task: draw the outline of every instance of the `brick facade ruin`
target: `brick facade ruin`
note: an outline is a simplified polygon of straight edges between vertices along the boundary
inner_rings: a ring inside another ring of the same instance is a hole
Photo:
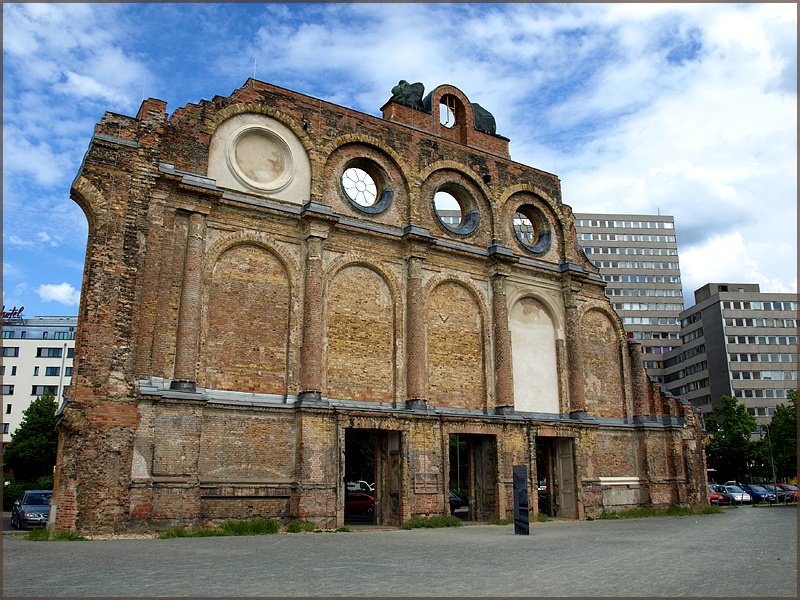
[[[628,340],[606,297],[598,271],[579,250],[570,207],[562,203],[558,177],[510,160],[507,139],[478,123],[479,111],[457,87],[439,86],[419,105],[394,95],[377,118],[252,79],[230,96],[188,105],[167,116],[165,102],[147,99],[135,118],[107,113],[98,125],[71,194],[87,215],[89,232],[70,399],[62,413],[52,521],[57,530],[117,531],[212,524],[228,518],[303,519],[329,528],[344,523],[344,441],[349,430],[370,431],[375,439],[376,522],[396,526],[412,516],[447,512],[450,433],[468,439],[470,519],[506,518],[513,512],[512,465],[527,465],[532,489],[545,480],[556,517],[579,518],[630,506],[704,505],[707,501],[701,416],[687,404],[664,393],[643,371],[640,346]],[[355,169],[375,184],[374,202],[357,204],[341,182],[346,169]],[[447,223],[437,216],[435,193],[448,192],[461,206],[461,223]],[[449,108],[456,123],[440,123],[440,104]],[[519,218],[533,226],[528,238],[514,228]]]

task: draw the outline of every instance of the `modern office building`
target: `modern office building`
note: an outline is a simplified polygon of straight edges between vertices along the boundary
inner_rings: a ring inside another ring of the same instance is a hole
[[[599,214],[575,213],[575,225],[579,242],[588,258],[599,268],[603,279],[607,282],[606,293],[619,316],[628,335],[643,345],[643,359],[649,375],[664,383],[664,356],[679,345],[679,315],[684,307],[674,217],[658,215]]]
[[[673,394],[689,401],[707,414],[723,395],[736,396],[761,425],[769,422],[777,404],[784,402],[789,390],[797,388],[797,294],[761,292],[758,284],[710,283],[695,291],[695,305],[680,313],[682,346],[666,356],[666,388]]]
[[[11,441],[11,436],[21,422],[25,411],[33,399],[49,391],[53,393],[60,404],[71,381],[77,316],[38,316],[31,318],[13,318],[4,320],[2,331],[2,343],[3,355],[1,368],[3,403],[3,429],[2,442],[4,446]]]

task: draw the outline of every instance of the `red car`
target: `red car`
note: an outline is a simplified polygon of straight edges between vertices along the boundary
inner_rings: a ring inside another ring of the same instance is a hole
[[[708,486],[709,496],[709,500],[712,505],[729,505],[733,503],[733,499],[730,495],[719,489],[722,486],[710,485]]]
[[[797,500],[799,491],[797,486],[792,484],[777,484],[777,486],[781,488],[785,491],[791,493],[794,497],[796,502]]]
[[[346,497],[346,513],[350,515],[359,514],[373,515],[375,502],[373,496],[361,493],[348,493]]]

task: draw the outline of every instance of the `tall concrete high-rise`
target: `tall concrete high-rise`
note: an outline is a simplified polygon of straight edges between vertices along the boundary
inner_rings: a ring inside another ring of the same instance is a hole
[[[684,308],[674,217],[658,215],[575,213],[575,225],[579,241],[587,256],[600,270],[603,279],[607,282],[606,293],[619,316],[628,335],[643,345],[643,358],[648,374],[656,378],[659,383],[664,383],[664,356],[679,345],[679,314]]]
[[[785,403],[788,391],[797,388],[798,365],[797,360],[797,294],[760,292],[759,284],[709,283],[694,292],[696,304],[681,313],[681,346],[665,357],[666,387],[670,392],[687,400],[705,413],[710,412],[722,395],[734,396],[744,404],[760,425],[770,422],[777,403]]]

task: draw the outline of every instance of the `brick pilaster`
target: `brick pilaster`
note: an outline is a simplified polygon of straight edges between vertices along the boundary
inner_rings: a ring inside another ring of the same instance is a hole
[[[424,254],[412,254],[407,257],[408,278],[407,297],[407,339],[406,343],[407,365],[407,391],[408,397],[407,404],[411,407],[424,406],[426,402],[426,376],[425,325],[425,310],[422,273],[422,265],[425,258]]]
[[[569,408],[571,417],[579,418],[586,415],[585,388],[582,369],[583,357],[579,315],[576,290],[570,289],[564,292],[565,309],[566,315],[565,324],[567,343],[567,358],[569,377]]]
[[[514,394],[513,371],[511,338],[508,320],[508,314],[506,294],[506,273],[496,270],[491,276],[492,292],[492,307],[494,342],[495,384],[495,409],[501,412],[508,412],[513,410],[514,404]]]
[[[190,215],[188,227],[177,334],[176,354],[172,388],[190,391],[195,391],[197,357],[200,323],[201,291],[205,219],[201,213],[194,212]]]
[[[633,418],[637,421],[641,421],[648,420],[650,409],[649,395],[648,391],[649,387],[649,382],[647,374],[642,361],[642,345],[636,342],[628,342],[628,349],[630,357],[632,376],[633,406]]]

